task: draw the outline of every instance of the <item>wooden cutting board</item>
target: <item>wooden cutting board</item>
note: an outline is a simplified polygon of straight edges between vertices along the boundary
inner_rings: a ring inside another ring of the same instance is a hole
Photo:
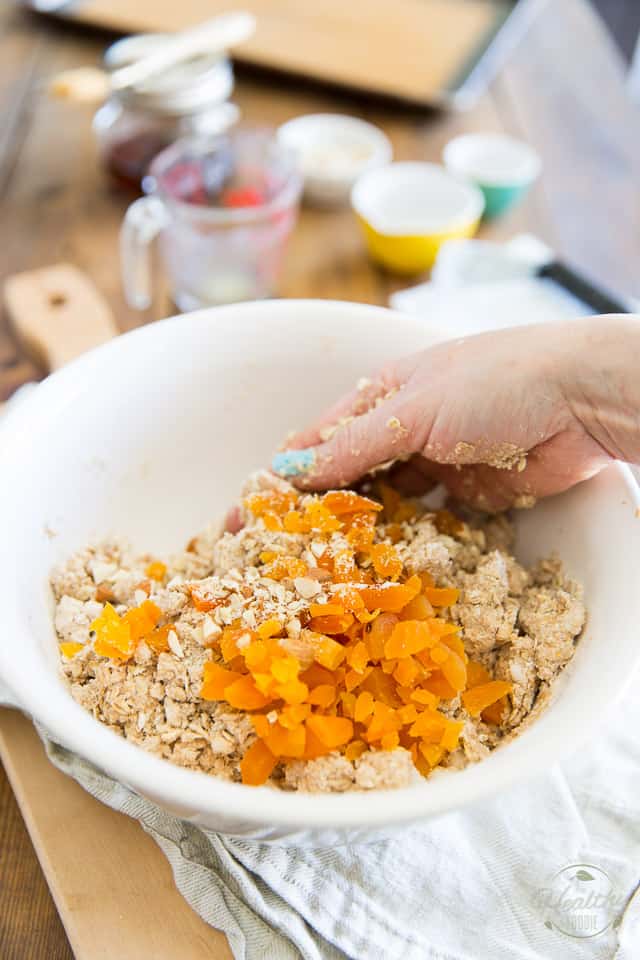
[[[232,955],[224,936],[204,922],[187,904],[174,886],[171,870],[160,849],[135,821],[104,806],[50,764],[31,721],[15,711],[0,708],[0,756],[77,960],[228,960]],[[71,265],[62,264],[10,277],[4,288],[5,304],[18,337],[43,366],[52,369],[118,333],[108,305],[85,275]]]
[[[510,0],[360,0],[354,3],[343,0],[233,0],[139,0],[80,0],[62,8],[61,15],[81,22],[126,32],[177,30],[232,9],[248,9],[257,17],[257,33],[246,43],[234,50],[234,56],[245,62],[302,75],[322,81],[426,104],[438,102],[441,93],[456,85],[469,71],[503,23],[513,4]]]

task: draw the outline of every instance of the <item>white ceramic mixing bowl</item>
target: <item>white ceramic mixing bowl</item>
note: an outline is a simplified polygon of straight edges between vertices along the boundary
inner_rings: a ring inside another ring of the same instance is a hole
[[[242,786],[183,769],[148,754],[109,731],[74,702],[60,677],[48,577],[51,567],[94,538],[118,533],[157,554],[180,547],[234,498],[246,473],[265,463],[287,430],[301,426],[359,377],[393,357],[422,347],[443,335],[416,318],[366,306],[334,302],[268,301],[207,310],[145,327],[101,347],[47,379],[0,426],[0,465],[3,479],[0,505],[0,598],[2,612],[0,674],[25,707],[56,739],[133,789],[183,817],[211,828],[236,835],[276,838],[310,830],[318,842],[331,842],[337,829],[350,827],[349,840],[376,829],[424,819],[487,797],[543,770],[584,743],[601,728],[604,711],[621,695],[640,656],[635,626],[640,620],[640,592],[637,587],[640,528],[634,484],[626,468],[615,467],[566,494],[519,515],[519,554],[526,562],[557,548],[571,573],[585,583],[589,625],[551,707],[523,736],[477,765],[399,791],[335,795],[303,795]]]

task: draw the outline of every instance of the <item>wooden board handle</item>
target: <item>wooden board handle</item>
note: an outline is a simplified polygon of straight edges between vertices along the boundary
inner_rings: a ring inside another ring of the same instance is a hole
[[[82,271],[70,264],[59,264],[14,275],[4,282],[4,302],[16,335],[26,352],[47,372],[57,369],[84,352],[113,338],[119,332],[109,305],[90,280]]]

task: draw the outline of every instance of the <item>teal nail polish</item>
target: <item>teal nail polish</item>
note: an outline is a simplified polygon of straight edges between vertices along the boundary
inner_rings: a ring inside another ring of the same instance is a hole
[[[286,477],[294,477],[309,472],[315,463],[315,452],[311,449],[304,450],[294,450],[284,451],[276,454],[273,458],[271,466],[273,471],[277,474]]]

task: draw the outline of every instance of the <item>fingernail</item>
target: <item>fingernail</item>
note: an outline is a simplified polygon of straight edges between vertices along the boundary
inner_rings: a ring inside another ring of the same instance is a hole
[[[271,466],[273,471],[280,476],[289,477],[297,476],[309,472],[315,463],[315,453],[312,448],[303,450],[290,450],[277,453],[273,458]]]

